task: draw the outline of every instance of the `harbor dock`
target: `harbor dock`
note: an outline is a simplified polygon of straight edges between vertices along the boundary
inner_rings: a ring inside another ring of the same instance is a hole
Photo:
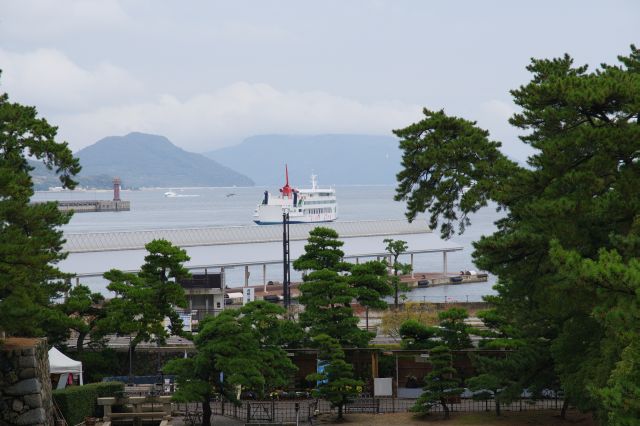
[[[111,212],[130,211],[130,201],[121,200],[120,195],[120,190],[121,182],[120,178],[117,177],[113,179],[113,200],[58,200],[57,203],[58,210],[65,212],[83,213],[90,212]],[[35,202],[32,204],[38,204],[42,202]]]

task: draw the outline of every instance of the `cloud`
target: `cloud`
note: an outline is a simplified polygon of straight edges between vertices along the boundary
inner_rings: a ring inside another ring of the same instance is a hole
[[[0,19],[0,34],[5,38],[14,38],[18,40],[43,42],[42,41],[70,34],[84,34],[104,30],[113,30],[118,27],[129,23],[130,19],[121,6],[119,0],[3,0],[2,15],[11,19]]]
[[[420,117],[420,106],[394,102],[363,103],[355,100],[316,91],[305,92],[281,91],[267,84],[257,84],[238,82],[209,93],[202,93],[183,100],[171,95],[163,95],[152,101],[100,108],[93,111],[75,114],[62,114],[54,118],[60,126],[61,135],[67,139],[75,149],[88,145],[105,136],[139,131],[165,135],[180,146],[193,151],[206,151],[237,143],[247,136],[268,133],[359,133],[390,134],[392,129],[407,125]]]
[[[0,49],[0,66],[3,70],[0,89],[9,93],[12,99],[23,103],[36,105],[49,113],[74,110],[82,110],[100,105],[110,105],[123,102],[140,92],[142,85],[124,70],[106,62],[100,64],[93,69],[87,69],[78,65],[62,53],[53,49],[41,49],[24,53],[17,53]]]

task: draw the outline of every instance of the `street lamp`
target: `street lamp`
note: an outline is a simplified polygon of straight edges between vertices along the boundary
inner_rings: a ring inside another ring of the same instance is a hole
[[[284,208],[283,213],[283,300],[285,309],[288,311],[290,303],[290,257],[289,234],[289,209]]]

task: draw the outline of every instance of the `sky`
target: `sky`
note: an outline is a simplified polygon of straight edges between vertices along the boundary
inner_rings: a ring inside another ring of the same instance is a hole
[[[634,43],[640,45],[640,2],[633,0],[585,1],[570,0],[502,1],[343,0],[303,1],[295,0],[226,1],[108,0],[1,0],[0,5],[0,92],[7,92],[13,101],[36,106],[40,114],[59,127],[59,135],[76,151],[106,136],[138,131],[163,135],[185,150],[204,152],[239,143],[246,137],[259,134],[307,134],[334,133],[386,134],[420,120],[422,108],[444,109],[447,113],[478,121],[512,158],[522,161],[531,153],[518,139],[519,131],[510,127],[507,120],[516,110],[508,91],[526,83],[530,77],[525,68],[532,58],[550,58],[570,53],[578,64],[612,63]]]

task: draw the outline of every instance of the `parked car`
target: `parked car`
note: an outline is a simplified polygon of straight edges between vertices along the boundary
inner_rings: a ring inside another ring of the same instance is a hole
[[[282,296],[276,295],[264,295],[263,298],[263,300],[273,303],[277,303],[281,301],[283,299]]]
[[[455,276],[450,278],[450,282],[454,283],[458,283],[463,281],[463,277],[461,276]]]

